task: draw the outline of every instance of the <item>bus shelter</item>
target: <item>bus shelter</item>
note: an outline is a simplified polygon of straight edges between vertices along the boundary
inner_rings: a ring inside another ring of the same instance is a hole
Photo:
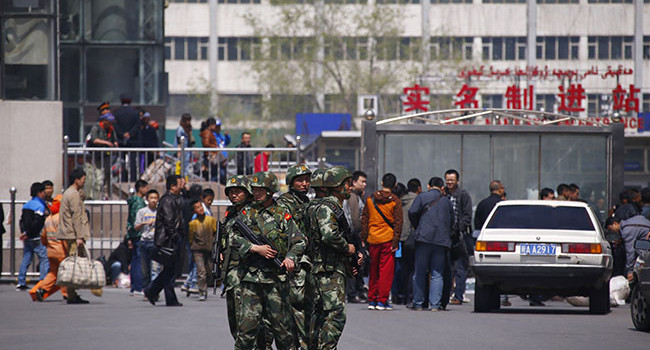
[[[419,178],[425,191],[428,180],[435,175],[444,179],[444,171],[455,168],[460,174],[460,186],[469,192],[475,205],[490,194],[488,187],[491,180],[500,180],[506,188],[507,199],[537,199],[540,189],[547,187],[555,189],[559,183],[576,184],[581,188],[580,197],[594,204],[599,201],[609,207],[623,189],[624,126],[620,123],[605,124],[571,116],[536,111],[497,109],[486,110],[472,109],[455,109],[407,115],[376,121],[370,113],[362,123],[361,157],[363,170],[368,174],[368,192],[378,188],[383,174],[390,172],[395,174],[399,182],[406,184],[410,178]]]

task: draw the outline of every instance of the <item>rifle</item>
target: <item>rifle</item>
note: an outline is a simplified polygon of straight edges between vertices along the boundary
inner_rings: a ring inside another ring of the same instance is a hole
[[[222,263],[220,256],[222,252],[221,241],[223,227],[218,219],[217,222],[217,227],[216,236],[213,244],[212,255],[213,266],[212,270],[213,284],[213,295],[216,295],[217,287],[220,281],[222,280],[221,275],[221,271],[223,267],[221,263]]]
[[[351,268],[356,269],[358,274],[360,271],[360,267],[358,263],[358,259],[357,252],[361,253],[363,257],[364,262],[368,259],[368,254],[367,249],[363,248],[361,240],[359,235],[353,233],[346,218],[343,210],[337,209],[335,212],[340,231],[343,237],[349,244],[353,244],[355,248],[355,252],[351,258]]]
[[[266,237],[253,233],[249,227],[244,224],[240,217],[237,217],[234,222],[234,228],[241,233],[243,237],[251,243],[257,245],[269,245],[273,250],[278,251],[270,241]],[[283,269],[282,263],[277,256],[272,259],[272,263],[278,268]]]

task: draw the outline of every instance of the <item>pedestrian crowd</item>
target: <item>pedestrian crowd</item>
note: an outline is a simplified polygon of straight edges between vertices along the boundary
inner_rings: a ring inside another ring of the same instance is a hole
[[[428,180],[425,191],[419,178],[412,178],[403,186],[392,172],[382,175],[379,191],[365,195],[367,176],[363,171],[350,172],[342,167],[311,170],[304,163],[288,167],[285,179],[289,191],[280,195],[278,177],[272,172],[261,170],[251,175],[237,174],[226,179],[223,189],[231,203],[222,219],[215,217],[210,209],[216,193],[175,175],[166,178],[166,192],[161,195],[144,180],[135,181],[135,193],[128,201],[127,234],[105,263],[109,282],[118,286],[127,275],[131,292],[155,305],[163,291],[165,306],[182,306],[175,293],[175,281],[187,267],[190,272],[180,291],[197,295],[199,301],[207,300],[209,287],[222,281],[221,294],[226,300],[229,325],[237,349],[270,348],[273,342],[278,349],[335,349],[346,322],[346,302],[367,304],[370,310],[390,311],[394,304],[403,304],[415,311],[442,311],[450,305],[462,305],[470,300],[465,295],[469,259],[479,232],[495,205],[506,198],[505,186],[498,179],[488,183],[489,195],[478,203],[474,211],[469,193],[460,186],[460,174],[453,168]],[[65,257],[76,254],[91,236],[82,191],[87,174],[79,168],[70,173],[70,187],[53,199],[53,182],[34,183],[30,190],[32,199],[24,205],[20,223],[24,248],[17,289],[26,291],[26,272],[35,254],[39,259],[41,280],[28,292],[34,301],[42,301],[60,289],[56,284],[58,266]],[[615,253],[615,274],[629,275],[634,262],[633,240],[650,235],[650,188],[622,192],[619,204],[610,209],[603,223]],[[557,189],[543,188],[539,195],[541,200],[581,200],[579,186],[560,184]],[[61,289],[68,304],[88,303],[71,287]],[[531,306],[544,306],[543,296],[528,295]],[[505,306],[512,305],[505,294],[500,302]]]

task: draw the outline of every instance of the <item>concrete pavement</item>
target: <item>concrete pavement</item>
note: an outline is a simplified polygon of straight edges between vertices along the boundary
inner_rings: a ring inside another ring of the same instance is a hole
[[[546,307],[533,308],[518,297],[512,297],[513,306],[496,313],[475,314],[471,303],[460,306],[450,306],[446,312],[411,311],[398,304],[393,311],[369,311],[364,304],[348,304],[348,320],[338,348],[359,350],[410,349],[478,349],[482,350],[527,349],[571,350],[618,349],[647,349],[650,334],[634,331],[627,306],[614,308],[608,316],[589,315],[587,309],[573,307],[563,302],[548,302]],[[27,292],[16,292],[14,284],[1,284],[0,289],[0,350],[39,349],[129,349],[182,350],[205,349],[233,349],[233,341],[228,330],[224,300],[210,293],[207,302],[199,302],[195,295],[188,299],[178,292],[179,300],[185,304],[181,308],[154,307],[140,297],[132,296],[124,289],[106,288],[101,298],[91,295],[89,291],[81,291],[81,295],[91,303],[86,305],[66,305],[61,299],[60,293],[41,303],[31,301]]]

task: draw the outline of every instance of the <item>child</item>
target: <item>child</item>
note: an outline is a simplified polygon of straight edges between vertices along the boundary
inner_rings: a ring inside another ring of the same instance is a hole
[[[216,236],[217,222],[215,218],[206,214],[204,209],[203,202],[198,199],[194,199],[191,204],[196,216],[189,224],[189,237],[190,247],[195,263],[197,271],[197,282],[199,290],[199,301],[205,301],[207,297],[207,285],[212,278],[211,272],[213,263],[211,257],[212,247]]]
[[[139,210],[136,215],[136,219],[134,225],[134,229],[139,232],[140,239],[137,245],[138,252],[141,258],[141,265],[143,276],[143,286],[147,286],[158,274],[160,268],[156,262],[151,259],[152,256],[156,249],[154,242],[155,221],[159,194],[156,190],[151,190],[146,193],[147,206]]]

